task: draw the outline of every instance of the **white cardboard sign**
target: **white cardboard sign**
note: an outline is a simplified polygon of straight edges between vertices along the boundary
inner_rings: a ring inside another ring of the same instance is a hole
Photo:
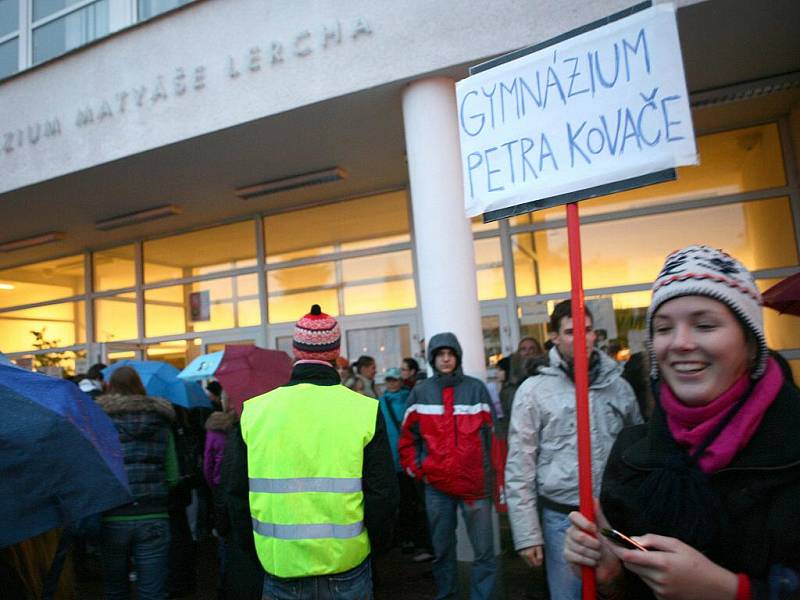
[[[650,174],[673,167],[698,163],[674,6],[663,3],[479,73],[456,83],[466,213],[467,217]]]

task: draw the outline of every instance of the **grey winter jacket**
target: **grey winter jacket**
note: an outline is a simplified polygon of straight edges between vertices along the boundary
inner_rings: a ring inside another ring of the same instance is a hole
[[[549,355],[550,365],[541,368],[537,376],[528,378],[520,386],[514,398],[509,433],[509,450],[505,474],[505,482],[509,515],[516,550],[544,544],[538,512],[541,497],[558,504],[578,506],[578,492],[577,443],[574,384],[563,368],[564,364],[556,348],[551,348]],[[597,352],[599,363],[592,369],[589,395],[593,461],[592,470],[594,496],[599,495],[602,474],[608,455],[617,436],[624,427],[639,424],[642,420],[635,396],[629,384],[621,377],[622,369],[603,353]]]

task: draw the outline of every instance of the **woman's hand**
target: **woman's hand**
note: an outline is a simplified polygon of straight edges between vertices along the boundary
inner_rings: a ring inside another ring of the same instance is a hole
[[[732,600],[736,597],[738,581],[737,575],[719,566],[692,547],[676,539],[652,534],[633,538],[648,548],[648,552],[613,547],[614,554],[623,562],[625,567],[639,576],[653,591],[660,600]]]
[[[602,587],[610,584],[622,574],[622,565],[620,561],[610,549],[610,544],[598,537],[598,525],[588,520],[580,512],[570,512],[569,517],[571,524],[566,533],[563,555],[566,561],[570,563],[575,571],[580,575],[580,566],[595,567],[598,586]],[[609,527],[608,523],[601,510],[599,502],[596,497],[594,501],[596,517],[600,527]]]

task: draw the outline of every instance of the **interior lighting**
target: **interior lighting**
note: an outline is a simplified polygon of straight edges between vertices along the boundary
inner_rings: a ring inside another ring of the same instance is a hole
[[[248,186],[237,188],[234,192],[241,198],[246,199],[306,187],[343,180],[347,177],[347,171],[340,167],[333,167],[331,168],[322,170],[259,183]]]
[[[56,231],[50,232],[30,237],[13,240],[5,242],[0,242],[0,252],[8,252],[37,246],[58,241],[63,240],[65,236],[64,232]]]
[[[151,208],[136,212],[121,215],[97,221],[95,225],[98,230],[109,230],[118,228],[147,222],[179,214],[183,212],[180,206],[171,204]]]
[[[14,290],[15,288],[14,284],[0,283],[0,290]]]

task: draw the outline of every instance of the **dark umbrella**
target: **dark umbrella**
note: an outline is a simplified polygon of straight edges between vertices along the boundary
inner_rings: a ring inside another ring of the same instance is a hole
[[[800,271],[784,279],[763,293],[763,297],[764,305],[769,307],[782,313],[800,316]]]
[[[228,396],[231,405],[240,415],[243,402],[253,397],[267,392],[288,382],[291,376],[292,362],[288,355],[282,351],[265,349],[252,345],[231,345],[226,346],[222,360],[214,375],[220,383]]]
[[[87,517],[131,502],[118,433],[111,421],[93,400],[68,381],[0,364],[0,524],[0,547],[11,545],[57,527],[65,527]]]

